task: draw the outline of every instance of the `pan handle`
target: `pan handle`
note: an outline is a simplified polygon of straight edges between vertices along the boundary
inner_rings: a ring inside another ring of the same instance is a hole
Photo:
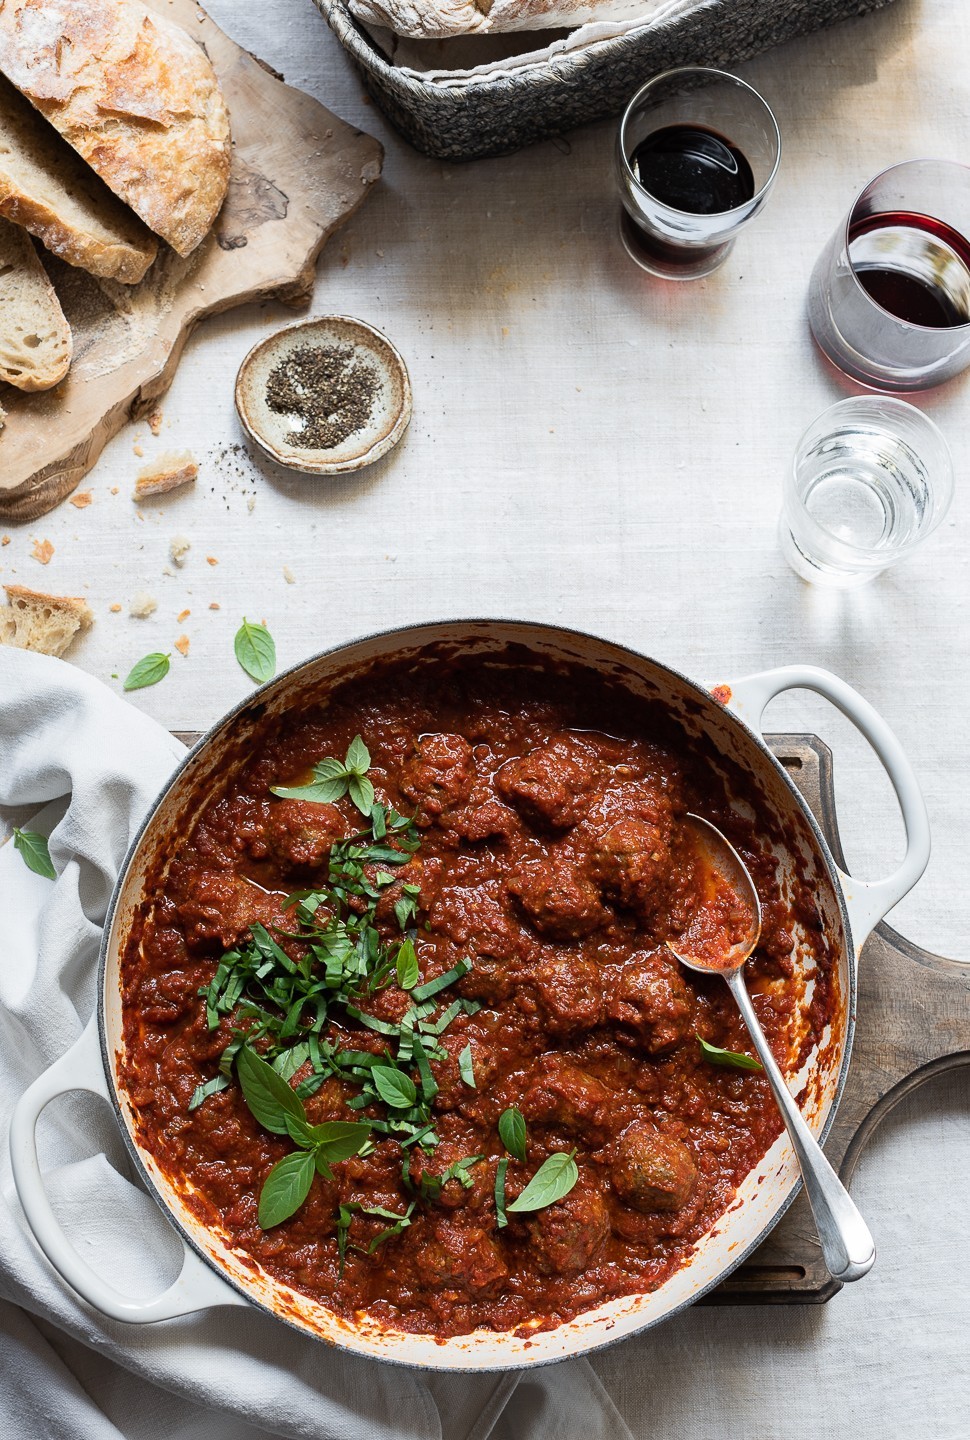
[[[905,896],[923,874],[930,856],[931,843],[927,810],[916,776],[895,734],[871,704],[841,678],[821,668],[800,665],[783,667],[748,676],[723,688],[724,705],[760,734],[762,715],[769,701],[784,691],[798,688],[812,690],[832,702],[856,727],[874,749],[893,785],[902,813],[907,841],[905,855],[898,869],[883,881],[862,881],[838,870],[857,952],[876,924]]]
[[[168,1289],[152,1300],[131,1299],[105,1282],[71,1244],[55,1216],[47,1196],[37,1154],[36,1123],[45,1106],[61,1093],[83,1089],[110,1101],[102,1060],[96,1017],[93,1018],[71,1049],[35,1080],[16,1104],[11,1123],[9,1140],[14,1183],[30,1230],[52,1266],[89,1304],[115,1320],[141,1324],[177,1317],[215,1306],[242,1305],[249,1303],[183,1241],[184,1259],[180,1275]]]

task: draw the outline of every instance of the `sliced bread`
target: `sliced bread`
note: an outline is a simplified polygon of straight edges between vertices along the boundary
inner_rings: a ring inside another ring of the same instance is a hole
[[[39,391],[49,389],[64,378],[70,365],[72,350],[71,332],[54,290],[26,232],[5,220],[0,219],[0,379],[23,391]]]
[[[0,75],[0,215],[24,227],[64,261],[99,276],[132,285],[142,279],[159,249],[153,235],[119,200],[18,91]]]
[[[208,232],[226,195],[230,165],[229,118],[213,67],[199,44],[174,23],[135,0],[5,0],[0,6],[0,69],[117,194],[182,256],[189,254]]]
[[[93,624],[93,615],[86,601],[79,597],[59,597],[45,594],[17,585],[4,585],[9,604],[0,610],[0,643],[53,656],[63,655],[79,631]]]

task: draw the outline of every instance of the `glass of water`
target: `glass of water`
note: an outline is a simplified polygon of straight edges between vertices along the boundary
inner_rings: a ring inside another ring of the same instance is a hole
[[[953,471],[949,448],[939,429],[926,415],[905,402],[889,397],[853,397],[831,406],[802,435],[785,488],[778,536],[785,559],[802,579],[830,587],[846,588],[860,586],[917,548],[935,530],[946,514],[953,495]]]
[[[926,159],[896,165],[878,175],[863,190],[817,262],[809,286],[808,312],[812,333],[823,353],[843,372],[872,389],[894,392],[909,392],[943,383],[970,365],[970,168],[956,162]]]

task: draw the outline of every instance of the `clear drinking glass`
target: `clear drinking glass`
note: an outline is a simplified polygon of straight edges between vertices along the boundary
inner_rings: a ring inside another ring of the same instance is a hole
[[[645,84],[631,99],[621,120],[615,153],[615,167],[623,205],[621,235],[629,255],[645,270],[664,279],[688,280],[708,275],[725,261],[740,230],[761,211],[776,176],[781,150],[780,130],[771,109],[757,91],[730,73],[703,67],[683,67],[661,73]],[[661,156],[653,147],[657,142],[665,147]]]
[[[801,436],[784,490],[779,538],[784,557],[799,576],[816,584],[844,588],[860,586],[917,548],[943,520],[953,496],[953,472],[949,448],[938,428],[924,413],[893,397],[853,397],[831,406]]]
[[[917,160],[896,165],[878,175],[865,187],[816,264],[809,288],[808,313],[813,336],[824,354],[847,375],[873,389],[902,392],[925,388],[947,381],[970,364],[970,167],[943,160]]]

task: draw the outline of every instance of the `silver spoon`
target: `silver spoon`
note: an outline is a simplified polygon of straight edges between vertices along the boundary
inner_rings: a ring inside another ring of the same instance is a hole
[[[747,931],[737,939],[723,936],[719,947],[717,937],[685,935],[667,945],[684,967],[701,973],[721,975],[729,987],[744,1020],[788,1130],[796,1154],[818,1232],[823,1257],[832,1276],[843,1283],[860,1279],[873,1267],[875,1246],[865,1221],[823,1153],[796,1104],[765,1037],[743,980],[743,967],[759,941],[761,930],[761,906],[748,868],[723,834],[713,824],[694,814],[686,818],[703,858],[726,882],[749,911]]]

